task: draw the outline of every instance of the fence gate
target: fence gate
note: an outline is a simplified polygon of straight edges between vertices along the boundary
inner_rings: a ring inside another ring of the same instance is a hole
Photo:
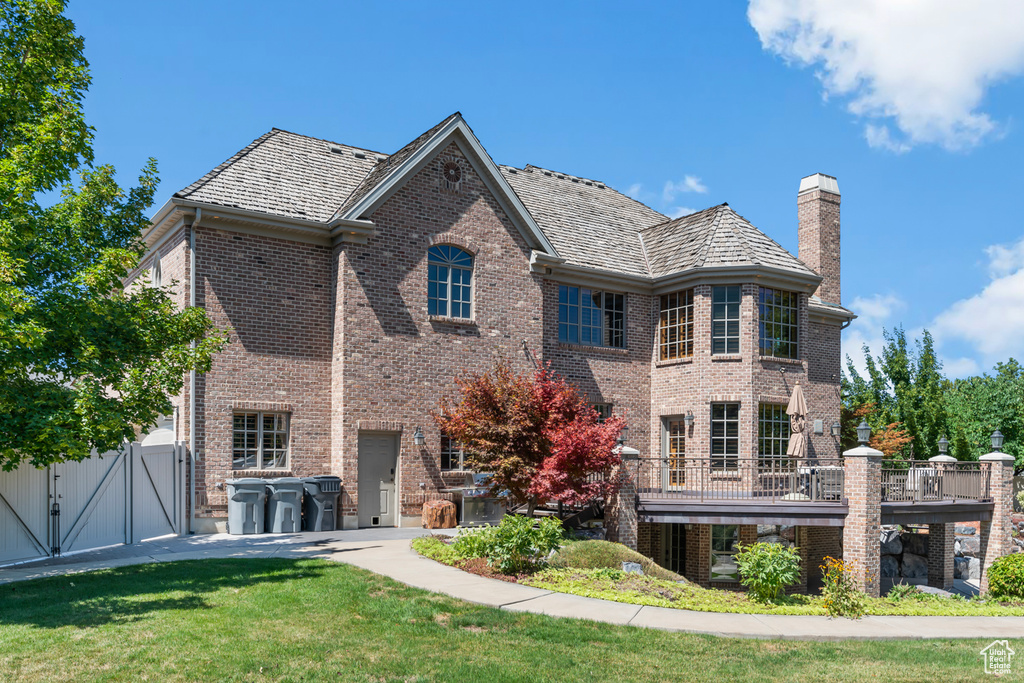
[[[121,452],[111,452],[79,462],[61,463],[42,469],[25,466],[11,472],[0,472],[0,565],[118,544],[133,543],[163,535],[181,533],[184,527],[184,447],[181,443],[149,446],[133,443]]]

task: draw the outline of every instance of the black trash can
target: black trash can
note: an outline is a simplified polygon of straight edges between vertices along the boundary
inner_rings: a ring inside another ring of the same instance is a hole
[[[227,479],[226,483],[228,502],[228,520],[227,529],[229,534],[239,535],[263,533],[264,528],[264,514],[266,491],[266,482],[258,478]]]
[[[305,491],[303,531],[332,531],[338,529],[338,499],[341,489],[341,478],[331,475],[322,475],[302,479]]]

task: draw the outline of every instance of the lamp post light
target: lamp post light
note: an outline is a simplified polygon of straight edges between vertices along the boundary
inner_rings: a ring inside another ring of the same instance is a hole
[[[839,438],[841,434],[841,423],[837,421],[832,424],[830,429],[831,431],[831,435],[836,438]]]
[[[871,435],[871,427],[863,420],[857,428],[858,441],[861,446],[867,446]]]
[[[940,455],[944,456],[948,454],[948,446],[949,442],[944,435],[937,443]]]
[[[422,447],[425,443],[425,437],[422,431],[421,427],[417,426],[415,431],[413,435],[413,439],[416,446]]]
[[[1003,445],[1004,441],[1004,437],[998,429],[992,433],[991,437],[991,444],[994,452],[999,452]]]

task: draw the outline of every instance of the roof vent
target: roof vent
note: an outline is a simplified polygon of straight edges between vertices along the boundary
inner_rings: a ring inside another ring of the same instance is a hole
[[[376,161],[381,162],[379,161],[383,161],[388,158],[384,155],[379,155],[379,154],[375,156]]]
[[[344,148],[338,145],[333,144],[329,146],[329,152],[337,154],[341,154],[344,152]]]
[[[601,183],[597,183],[597,187],[601,189],[605,189],[606,186],[605,185]]]
[[[543,171],[544,175],[548,176],[552,176],[552,173],[549,171]]]
[[[579,182],[579,179],[577,178],[571,178],[572,182],[577,183]]]
[[[354,156],[357,158],[361,159],[365,159],[367,157],[366,156],[365,152],[359,151],[353,151]]]
[[[517,169],[513,168],[508,168],[510,169],[507,169],[510,174],[515,174],[518,172]]]
[[[592,186],[594,183],[588,180],[589,181],[584,181],[586,186]]]

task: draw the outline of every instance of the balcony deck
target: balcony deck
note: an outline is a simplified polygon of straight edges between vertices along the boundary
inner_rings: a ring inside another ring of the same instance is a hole
[[[779,458],[712,458],[641,458],[636,470],[638,517],[641,522],[711,524],[793,524],[809,526],[843,526],[849,509],[844,493],[845,472],[840,459],[797,461]],[[943,523],[991,519],[993,504],[989,489],[989,471],[978,463],[889,463],[882,465],[880,493],[882,524]]]

